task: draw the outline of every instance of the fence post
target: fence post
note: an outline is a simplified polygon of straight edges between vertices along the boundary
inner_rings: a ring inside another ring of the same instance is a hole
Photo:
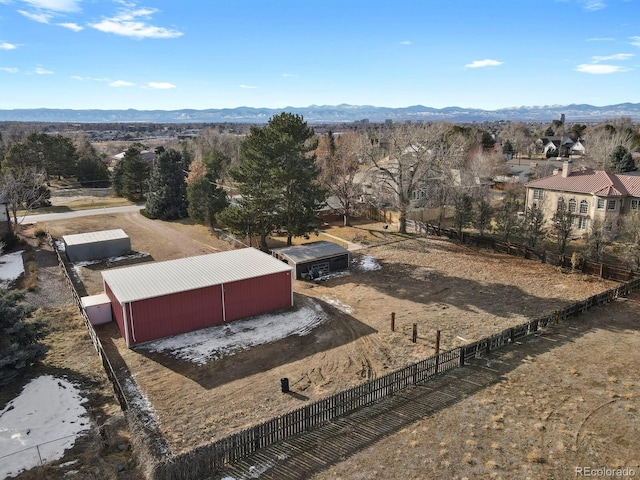
[[[515,330],[516,329],[512,328],[510,330],[510,342],[511,344],[515,343]]]
[[[395,312],[392,312],[391,314],[391,318],[390,323],[391,331],[395,331]]]
[[[554,324],[558,324],[559,322],[559,311],[557,310],[555,310],[554,315]]]
[[[602,263],[600,263],[599,272],[599,276],[602,278],[603,277],[604,269],[603,270],[604,264]]]
[[[465,363],[465,354],[466,350],[462,347],[459,347],[459,365],[460,367],[464,367]]]
[[[417,339],[417,323],[413,323],[412,341],[412,343],[416,343]]]
[[[441,331],[439,330],[437,330],[436,335],[436,342],[435,351],[436,355],[438,355],[440,350],[440,345]]]

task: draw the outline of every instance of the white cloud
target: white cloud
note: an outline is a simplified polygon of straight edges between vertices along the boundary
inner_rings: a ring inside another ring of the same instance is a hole
[[[18,69],[14,67],[0,67],[0,71],[1,71],[8,73],[12,73],[13,74],[18,72]]]
[[[588,11],[595,11],[603,9],[607,7],[607,5],[605,2],[598,0],[585,0],[583,3],[583,8]]]
[[[97,23],[90,24],[91,27],[103,32],[142,39],[143,38],[176,38],[182,36],[183,32],[149,24],[144,20],[149,20],[152,14],[156,13],[157,9],[142,8],[124,10],[114,17],[106,18]]]
[[[483,60],[477,60],[465,65],[466,68],[479,68],[502,65],[504,62],[499,61],[491,59],[485,59]]]
[[[36,67],[35,69],[35,73],[39,75],[49,75],[54,73],[53,71],[40,67]]]
[[[148,82],[147,86],[149,87],[147,88],[160,89],[169,89],[176,88],[176,85],[166,82]]]
[[[400,44],[403,45],[412,45],[412,42],[407,40],[403,41],[401,41]]]
[[[42,23],[48,24],[53,15],[49,13],[45,13],[41,12],[38,13],[28,12],[24,10],[18,10],[18,12],[29,19],[37,22]]]
[[[614,65],[600,64],[579,64],[575,70],[583,73],[596,74],[609,74],[622,72],[629,71],[629,69],[622,67]]]
[[[84,29],[85,28],[75,23],[58,23],[57,25],[74,31],[76,32],[80,31]]]
[[[258,87],[249,85],[242,84],[238,86],[240,87],[238,88],[245,89],[255,89]]]
[[[640,47],[640,36],[632,36],[634,37],[630,37],[631,41],[631,44],[634,46]]]
[[[590,38],[585,41],[592,42],[610,42],[615,40],[614,38],[608,37],[593,37],[595,38]]]
[[[69,78],[80,81],[86,81],[107,82],[111,82],[112,80],[108,78],[105,78],[85,77],[77,75],[74,75]]]
[[[295,74],[287,73],[283,73],[282,76],[288,78],[299,78],[299,76]]]
[[[109,86],[114,87],[132,87],[136,85],[134,83],[122,80],[117,80],[109,83]]]
[[[39,10],[44,10],[56,12],[75,12],[80,10],[79,4],[81,0],[22,0],[26,3],[35,8]]]
[[[620,53],[621,54],[617,54],[606,56],[593,56],[592,58],[594,63],[598,63],[604,61],[605,61],[628,60],[635,56],[634,54],[630,54]]]
[[[1,43],[0,44],[0,50],[12,50],[17,48],[17,45],[5,42]]]

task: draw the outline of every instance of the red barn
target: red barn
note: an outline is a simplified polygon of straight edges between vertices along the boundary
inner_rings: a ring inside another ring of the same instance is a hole
[[[293,306],[293,279],[291,267],[267,254],[253,248],[235,250],[174,260],[144,264],[101,272],[105,291],[110,300],[113,316],[128,346],[224,323]]]

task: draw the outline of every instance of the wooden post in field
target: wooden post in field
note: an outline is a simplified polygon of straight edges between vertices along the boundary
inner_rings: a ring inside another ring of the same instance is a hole
[[[395,331],[395,312],[392,312],[391,315],[391,322],[390,320],[391,331]]]
[[[554,313],[554,324],[558,324],[559,322],[559,312],[557,309]]]
[[[417,323],[413,323],[412,341],[412,343],[416,343],[417,339]]]
[[[510,342],[511,344],[515,343],[515,330],[516,329],[512,328],[510,330]]]
[[[604,271],[603,272],[604,268],[604,264],[602,263],[600,263],[599,274],[599,275],[602,279],[603,275]]]

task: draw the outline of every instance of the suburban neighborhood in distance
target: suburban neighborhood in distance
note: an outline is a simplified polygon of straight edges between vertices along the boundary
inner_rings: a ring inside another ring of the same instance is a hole
[[[367,2],[300,3],[115,1],[57,0],[0,0],[0,284],[0,479],[188,480],[497,479],[635,478],[640,475],[640,322],[640,99],[637,95],[639,38],[636,0],[541,0],[537,2]],[[563,47],[548,48],[550,37]]]

